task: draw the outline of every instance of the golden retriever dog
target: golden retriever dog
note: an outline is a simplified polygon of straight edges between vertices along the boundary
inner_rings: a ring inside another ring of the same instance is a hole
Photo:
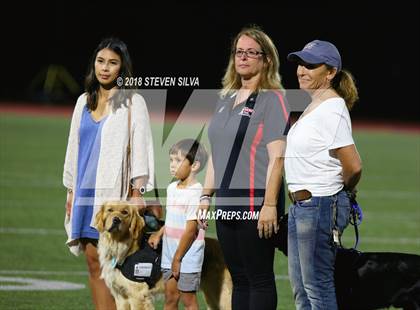
[[[101,275],[114,297],[118,309],[146,309],[144,310],[154,309],[154,295],[163,291],[163,279],[159,280],[153,289],[149,289],[147,282],[137,282],[127,279],[117,267],[116,269],[116,264],[123,264],[126,258],[137,251],[140,247],[139,241],[141,238],[145,224],[144,220],[139,215],[135,206],[130,205],[126,202],[117,202],[106,202],[97,214],[95,220],[95,224],[100,234],[98,245],[99,258],[102,270]]]
[[[143,236],[145,225],[143,218],[139,215],[137,207],[124,201],[106,202],[97,214],[95,220],[96,227],[100,234],[98,245],[99,258],[102,270],[101,276],[110,290],[116,301],[117,309],[145,309],[143,310],[154,309],[154,296],[164,292],[164,285],[161,276],[157,283],[151,289],[146,282],[138,282],[130,280],[123,275],[120,269],[116,268],[116,264],[122,265],[127,257],[138,251],[141,247],[141,242],[145,242]],[[204,260],[202,269],[201,288],[204,294],[209,309],[231,310],[232,281],[223,259],[223,255],[218,240],[206,238]]]

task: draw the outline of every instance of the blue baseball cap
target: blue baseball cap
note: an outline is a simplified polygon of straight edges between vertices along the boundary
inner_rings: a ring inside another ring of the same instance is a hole
[[[309,64],[319,64],[323,63],[331,66],[337,68],[337,71],[340,71],[342,67],[341,57],[339,52],[337,48],[332,43],[325,41],[315,40],[305,45],[306,46],[300,51],[294,52],[288,54],[287,59],[290,61],[297,61],[300,59]]]

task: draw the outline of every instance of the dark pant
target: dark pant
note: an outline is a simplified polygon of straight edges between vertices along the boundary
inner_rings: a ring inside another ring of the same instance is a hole
[[[257,220],[216,220],[217,235],[223,252],[225,261],[232,277],[233,285],[232,310],[258,310],[262,309],[267,310],[276,309],[277,303],[277,296],[274,272],[273,271],[274,251],[273,242],[269,239],[261,239],[258,237],[257,224]]]

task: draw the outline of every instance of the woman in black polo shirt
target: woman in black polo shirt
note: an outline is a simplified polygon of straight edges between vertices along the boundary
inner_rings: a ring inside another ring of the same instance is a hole
[[[276,309],[277,297],[273,268],[274,254],[274,247],[270,236],[278,231],[277,214],[284,211],[284,192],[282,186],[283,151],[285,147],[284,136],[288,115],[283,97],[279,71],[278,53],[271,39],[260,29],[253,27],[244,29],[234,38],[229,63],[223,81],[223,89],[208,131],[211,148],[211,157],[208,164],[200,209],[204,211],[208,211],[211,195],[216,194],[216,206],[219,216],[216,220],[217,235],[221,245],[226,263],[232,276],[233,284],[232,309]],[[259,219],[250,219],[252,211],[259,212]]]

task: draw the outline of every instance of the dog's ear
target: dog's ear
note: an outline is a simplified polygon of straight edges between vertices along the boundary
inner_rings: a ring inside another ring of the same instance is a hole
[[[131,219],[129,231],[133,239],[136,240],[140,237],[140,233],[141,233],[145,225],[143,218],[139,215],[138,208],[135,206],[131,206]]]
[[[104,215],[106,206],[106,203],[104,203],[100,208],[100,209],[97,213],[95,217],[95,224],[96,228],[98,231],[100,233],[104,231],[105,221]]]

